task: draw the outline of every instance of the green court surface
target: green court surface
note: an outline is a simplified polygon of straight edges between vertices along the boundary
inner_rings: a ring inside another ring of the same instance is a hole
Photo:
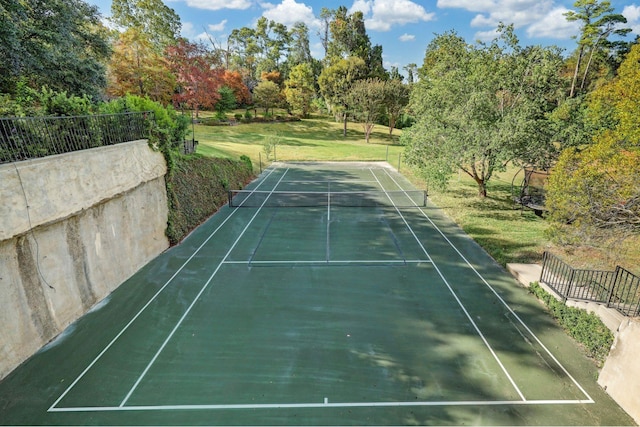
[[[386,163],[276,163],[233,200],[238,207],[226,206],[181,243],[149,263],[92,310],[0,383],[0,424],[25,425],[404,425],[408,424],[471,425],[633,425],[633,421],[596,385],[597,369],[547,315],[540,304],[430,202],[423,206],[422,194]]]

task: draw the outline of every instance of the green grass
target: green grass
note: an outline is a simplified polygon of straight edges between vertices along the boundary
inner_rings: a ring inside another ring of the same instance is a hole
[[[295,122],[238,124],[233,126],[213,126],[195,125],[195,139],[199,141],[198,152],[207,155],[239,158],[243,154],[249,156],[256,167],[261,160],[263,167],[274,160],[293,161],[311,160],[334,161],[387,160],[397,167],[398,158],[403,148],[398,144],[400,131],[396,130],[392,136],[388,136],[388,128],[376,125],[369,144],[365,143],[361,126],[350,122],[346,138],[342,134],[342,124],[323,118],[315,118]],[[277,147],[268,160],[263,146],[268,138],[277,141]]]
[[[476,183],[464,173],[453,177],[446,191],[429,190],[429,196],[431,201],[441,208],[499,263],[504,266],[508,263],[540,263],[543,251],[550,250],[577,268],[613,269],[617,263],[640,275],[640,236],[635,236],[624,241],[599,247],[586,245],[579,247],[564,247],[552,244],[545,233],[548,223],[528,209],[522,209],[513,203],[511,183],[518,169],[512,168],[501,174],[497,174],[488,184],[488,198],[478,198]],[[392,138],[388,134],[388,128],[376,125],[369,144],[365,144],[362,126],[350,122],[346,138],[342,134],[342,124],[323,117],[295,122],[239,124],[235,126],[207,126],[199,125],[195,127],[195,139],[199,141],[198,152],[205,155],[238,159],[243,154],[250,157],[256,171],[267,166],[273,158],[268,159],[264,150],[265,141],[275,138],[278,142],[275,152],[276,159],[286,161],[351,161],[386,160],[421,188],[427,188],[417,174],[401,161],[403,147],[399,145],[400,130],[394,130]]]
[[[446,212],[463,230],[479,244],[500,264],[504,266],[508,263],[531,263],[541,261],[544,250],[549,247],[545,233],[547,226],[546,220],[537,216],[530,209],[523,209],[514,203],[512,197],[512,179],[519,169],[510,167],[506,172],[496,175],[488,184],[486,199],[478,197],[477,183],[464,174],[453,176],[446,190],[430,190],[429,195],[431,201]],[[419,178],[409,170],[405,170],[404,174],[409,176],[413,182],[420,182]]]

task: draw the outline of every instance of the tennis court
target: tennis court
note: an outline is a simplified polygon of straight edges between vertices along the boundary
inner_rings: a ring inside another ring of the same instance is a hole
[[[185,241],[154,260],[0,384],[0,418],[2,424],[129,425],[305,425],[487,424],[492,425],[614,425],[634,423],[596,384],[596,369],[545,313],[540,304],[524,290],[405,179],[386,163],[275,163],[245,190],[231,193],[231,203],[195,231]]]

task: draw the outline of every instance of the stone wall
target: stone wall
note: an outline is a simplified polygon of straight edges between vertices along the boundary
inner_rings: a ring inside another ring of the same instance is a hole
[[[609,355],[599,376],[598,382],[635,421],[640,424],[640,364],[637,359],[640,352],[640,318],[627,318],[620,325]]]
[[[0,166],[0,302],[0,379],[5,376],[139,269],[169,246],[165,233],[168,209],[165,184],[166,164],[162,155],[150,149],[146,141],[133,142],[9,164]]]

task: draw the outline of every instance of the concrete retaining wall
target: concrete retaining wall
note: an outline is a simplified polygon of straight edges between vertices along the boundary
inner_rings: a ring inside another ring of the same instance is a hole
[[[165,233],[168,212],[165,183],[166,165],[162,155],[149,149],[145,140],[0,166],[0,307],[0,379],[7,374],[108,294],[145,264],[169,246]]]
[[[640,424],[640,364],[637,359],[640,352],[640,319],[625,319],[620,325],[609,355],[599,376],[598,382],[635,421]]]

